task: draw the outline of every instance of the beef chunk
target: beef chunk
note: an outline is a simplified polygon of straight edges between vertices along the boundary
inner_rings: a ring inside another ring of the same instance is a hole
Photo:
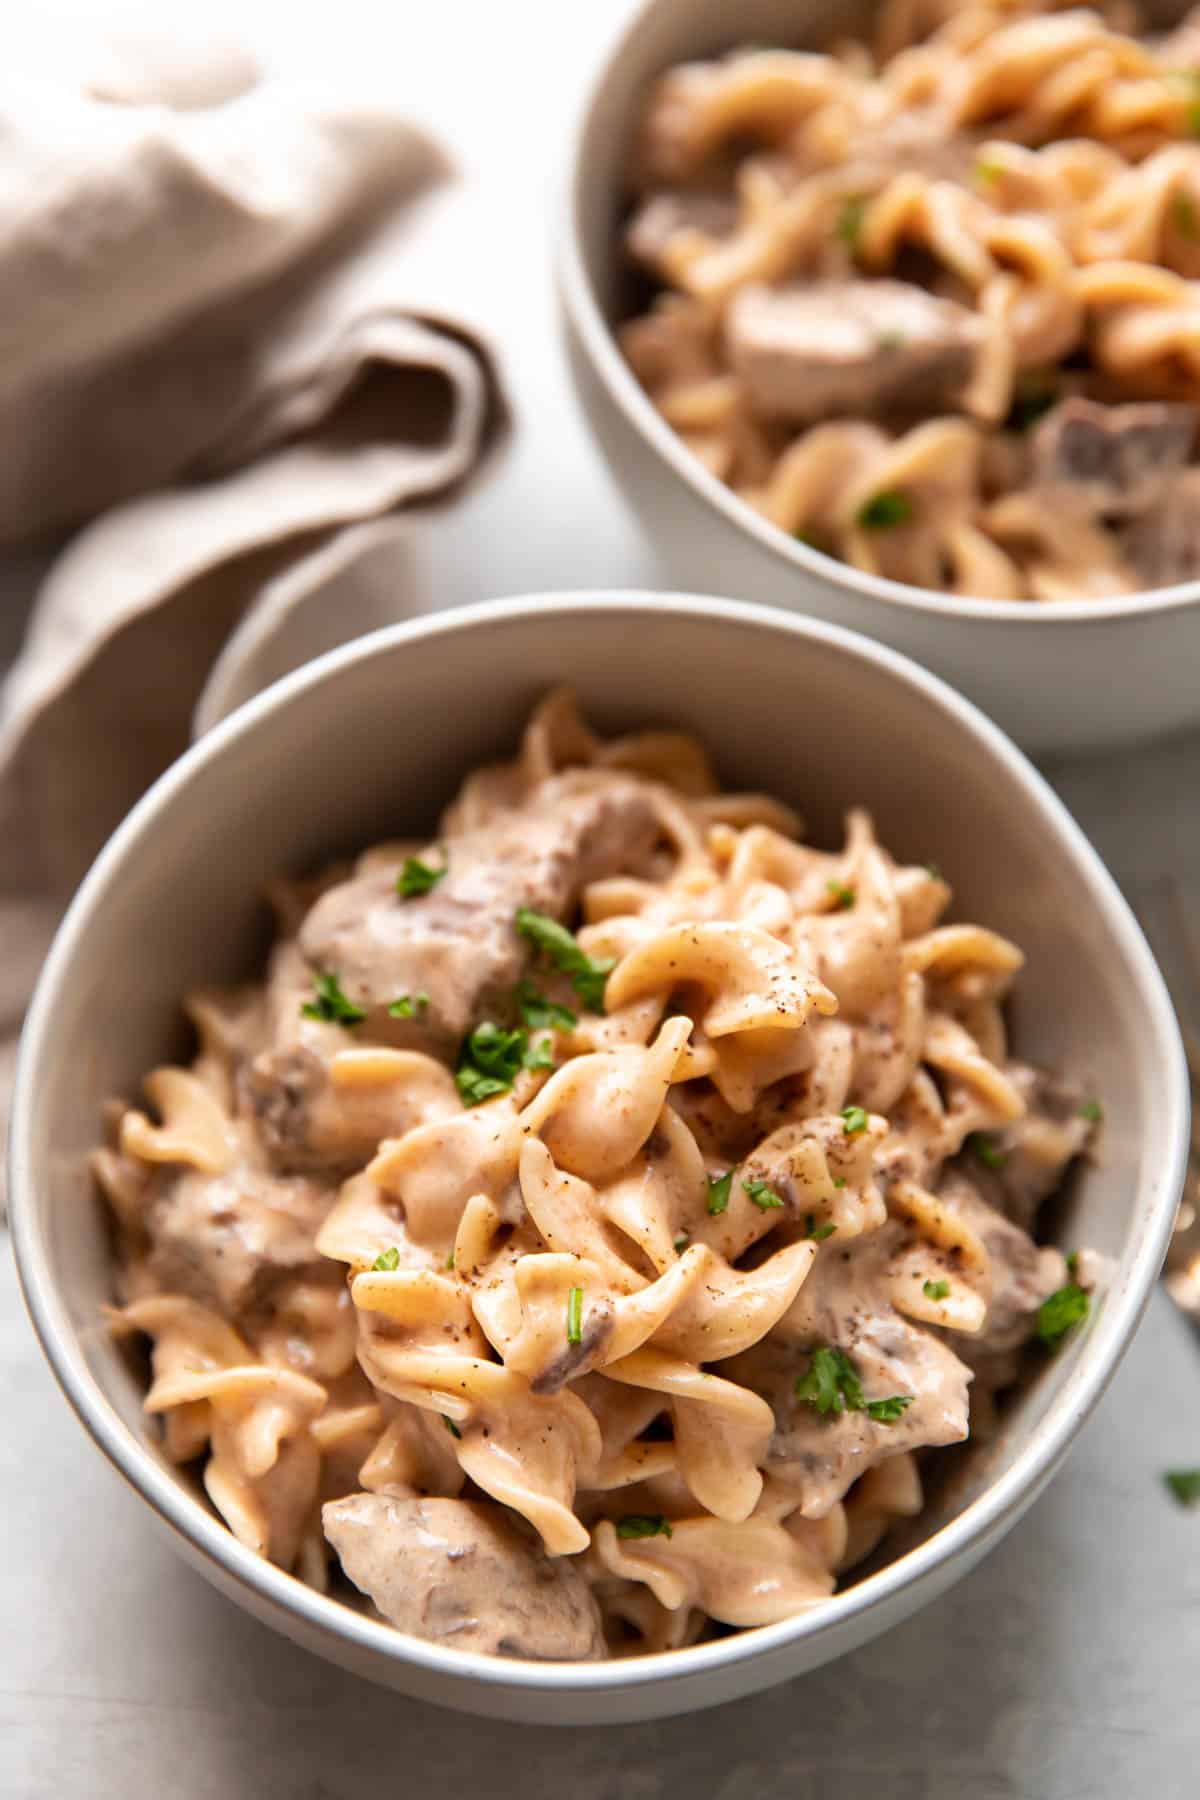
[[[333,1199],[333,1191],[306,1180],[280,1178],[243,1166],[218,1176],[170,1166],[155,1176],[155,1193],[145,1213],[150,1244],[149,1267],[161,1290],[188,1295],[234,1319],[260,1296],[275,1274],[321,1264],[314,1246],[315,1235]]]
[[[1159,502],[1189,457],[1195,433],[1197,413],[1191,405],[1151,402],[1108,407],[1076,395],[1055,406],[1037,426],[1032,439],[1034,484],[1063,492],[1095,514],[1126,517],[1141,513]]]
[[[698,231],[709,237],[719,239],[731,233],[737,222],[738,208],[735,196],[729,193],[681,190],[656,193],[641,205],[629,224],[625,241],[634,260],[656,273],[663,274],[662,258],[671,243],[681,232]]]
[[[976,370],[985,327],[971,310],[901,281],[852,279],[770,289],[760,286],[746,288],[732,301],[727,328],[729,356],[756,413],[802,424],[841,414],[874,415],[914,408],[926,411],[958,405]]]
[[[1131,521],[1121,533],[1121,553],[1140,587],[1149,589],[1174,585],[1200,577],[1200,468],[1174,476],[1157,502],[1139,517]]]
[[[322,1519],[325,1535],[336,1551],[347,1576],[396,1628],[431,1641],[479,1653],[542,1660],[599,1660],[606,1654],[598,1607],[577,1564],[569,1558],[550,1558],[536,1539],[519,1530],[495,1503],[432,1498],[402,1499],[382,1494],[360,1493],[324,1505]]]
[[[394,871],[373,869],[331,890],[315,906],[301,929],[300,946],[313,969],[335,971],[347,997],[366,1010],[384,1008],[400,994],[425,993],[430,1001],[400,1033],[389,1029],[388,1036],[419,1047],[448,1053],[488,1008],[507,997],[526,963],[530,945],[515,932],[515,913],[524,906],[564,920],[575,906],[583,886],[605,874],[642,868],[659,835],[651,798],[640,784],[619,776],[598,780],[571,774],[552,781],[535,804],[506,814],[483,830],[448,841],[448,873],[427,895],[407,900],[397,897]]]

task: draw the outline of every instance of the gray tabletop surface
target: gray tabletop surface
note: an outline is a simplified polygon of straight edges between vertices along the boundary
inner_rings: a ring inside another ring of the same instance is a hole
[[[237,1610],[183,1565],[88,1443],[55,1389],[22,1310],[10,1258],[0,1256],[0,1366],[5,1404],[0,1440],[0,1540],[5,1596],[0,1634],[0,1796],[21,1800],[169,1796],[174,1800],[360,1800],[364,1793],[504,1800],[876,1800],[1180,1800],[1200,1793],[1200,1516],[1172,1505],[1160,1480],[1165,1467],[1200,1463],[1200,1340],[1159,1294],[1112,1387],[1053,1486],[982,1567],[917,1617],[830,1668],[757,1698],[680,1720],[622,1728],[539,1731],[463,1718],[379,1690],[295,1649]],[[427,542],[432,605],[565,585],[654,585],[655,560],[619,503],[570,394],[556,333],[547,241],[547,202],[570,98],[629,0],[437,0],[340,0],[336,9],[282,0],[246,0],[236,14],[279,63],[352,74],[367,61],[393,68],[402,94],[446,136],[512,219],[512,256],[481,273],[481,289],[515,396],[520,432],[496,481],[441,520]],[[1168,871],[1200,877],[1194,798],[1200,790],[1200,734],[1145,751],[1055,766],[1048,772],[1119,877],[1128,884]],[[11,559],[0,572],[0,661],[12,653],[37,561]]]

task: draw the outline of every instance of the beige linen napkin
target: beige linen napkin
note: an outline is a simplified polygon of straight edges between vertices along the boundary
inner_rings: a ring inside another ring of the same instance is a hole
[[[462,197],[438,148],[390,108],[262,77],[237,46],[172,54],[170,42],[101,44],[91,65],[0,74],[0,544],[84,524],[49,570],[0,712],[0,1128],[20,1016],[57,915],[97,849],[141,791],[186,744],[191,714],[222,644],[238,626],[221,675],[230,692],[248,685],[236,662],[244,645],[258,680],[355,631],[413,609],[410,508],[451,495],[503,434],[503,407],[488,353],[458,302],[472,271]]]

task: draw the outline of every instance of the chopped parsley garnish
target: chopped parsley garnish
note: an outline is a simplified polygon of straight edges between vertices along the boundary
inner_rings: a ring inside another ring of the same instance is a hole
[[[448,873],[448,863],[439,867],[429,865],[414,857],[407,857],[396,880],[396,891],[401,898],[411,898],[428,894]]]
[[[867,1402],[865,1410],[874,1421],[885,1424],[892,1424],[899,1420],[903,1413],[913,1402],[914,1396],[898,1395]]]
[[[821,1346],[811,1352],[809,1370],[795,1382],[795,1395],[823,1415],[839,1415],[846,1411],[864,1411],[877,1422],[887,1424],[896,1422],[914,1397],[897,1395],[869,1402],[865,1399],[858,1373],[851,1359],[841,1351],[829,1346]]]
[[[1080,1117],[1090,1123],[1099,1123],[1103,1117],[1103,1108],[1101,1102],[1096,1099],[1089,1099],[1080,1108]]]
[[[307,1018],[350,1026],[360,1023],[366,1016],[365,1010],[353,1004],[343,992],[337,975],[325,973],[313,976],[317,998],[300,1006],[301,1015]]]
[[[942,878],[940,867],[935,863],[930,862],[923,865],[925,872],[931,879],[940,881]]]
[[[446,1415],[440,1415],[443,1423],[452,1437],[456,1439],[461,1439],[462,1433],[451,1418]]]
[[[846,199],[841,208],[835,227],[835,236],[852,249],[856,248],[860,236],[867,203],[866,196],[853,196]]]
[[[722,1214],[728,1209],[733,1173],[732,1168],[720,1177],[707,1176],[707,1210],[710,1215],[715,1216]]]
[[[469,1034],[462,1046],[455,1078],[461,1096],[467,1105],[477,1105],[511,1088],[528,1052],[528,1034],[522,1029],[504,1030],[491,1021],[484,1021]]]
[[[850,910],[854,908],[856,900],[856,893],[855,889],[830,878],[826,885],[828,891],[832,897],[837,908],[844,910]]]
[[[743,1188],[755,1206],[762,1210],[781,1209],[785,1204],[784,1200],[770,1184],[761,1180],[742,1181]]]
[[[912,499],[900,490],[881,490],[863,504],[857,513],[857,523],[864,528],[872,530],[889,529],[907,523],[914,517],[915,509]]]
[[[553,1001],[539,991],[529,979],[521,979],[515,991],[517,1004],[525,1024],[532,1029],[573,1029],[577,1023],[577,1015],[568,1008]]]
[[[615,964],[615,958],[592,959],[580,946],[573,935],[554,919],[525,907],[518,909],[515,922],[518,932],[536,944],[562,972],[569,976],[585,1007],[598,1012],[603,1009],[606,979]]]
[[[531,1041],[522,1058],[522,1065],[526,1070],[552,1069],[557,1067],[550,1039],[544,1037],[537,1041]]]
[[[663,1515],[626,1515],[617,1521],[615,1527],[617,1538],[626,1540],[645,1539],[660,1535],[671,1538],[673,1534],[671,1525]]]
[[[932,1301],[940,1301],[946,1298],[950,1291],[950,1284],[946,1279],[931,1280],[927,1279],[923,1283],[923,1294]]]
[[[1187,192],[1178,192],[1173,199],[1171,207],[1172,222],[1179,235],[1194,241],[1200,233],[1195,202]]]
[[[405,994],[400,996],[387,1007],[389,1016],[399,1019],[411,1018],[427,1009],[430,1003],[428,993],[420,992],[414,995]]]
[[[447,1270],[453,1271],[455,1267],[456,1254],[454,1249],[452,1248],[448,1255],[445,1266]]]
[[[984,1133],[976,1132],[968,1136],[967,1145],[978,1161],[990,1170],[997,1171],[1003,1168],[1008,1160],[1007,1154]]]
[[[580,1344],[582,1340],[583,1287],[574,1286],[569,1291],[566,1318],[566,1333],[568,1343],[574,1345]]]
[[[397,1247],[393,1246],[386,1249],[379,1254],[372,1265],[372,1270],[376,1272],[392,1272],[398,1269],[400,1260],[400,1254]]]
[[[1052,1294],[1040,1304],[1037,1315],[1037,1334],[1047,1349],[1056,1350],[1075,1326],[1087,1317],[1089,1310],[1088,1294],[1075,1283],[1069,1283]]]
[[[1068,1253],[1065,1259],[1067,1271],[1071,1275],[1072,1279],[1076,1279],[1078,1268],[1078,1251],[1073,1251]]]
[[[833,1222],[826,1221],[818,1225],[814,1214],[808,1213],[805,1222],[806,1226],[805,1237],[809,1239],[820,1242],[835,1234],[837,1227]]]
[[[835,1189],[843,1189],[847,1184],[847,1179],[843,1176],[837,1176],[832,1179],[832,1184]]]
[[[862,1133],[867,1129],[869,1122],[869,1113],[860,1105],[847,1105],[841,1109],[844,1134],[848,1136]]]
[[[1168,1471],[1164,1473],[1163,1479],[1168,1489],[1179,1504],[1186,1507],[1194,1507],[1200,1504],[1200,1468]]]
[[[1020,433],[1026,432],[1059,401],[1060,395],[1056,386],[1030,387],[1015,394],[1005,423],[1009,430]]]
[[[1003,166],[991,159],[979,158],[974,165],[974,174],[977,181],[985,185],[990,185],[998,181],[1003,173]]]
[[[676,1255],[680,1255],[689,1247],[690,1240],[688,1236],[684,1234],[675,1239],[673,1247]]]

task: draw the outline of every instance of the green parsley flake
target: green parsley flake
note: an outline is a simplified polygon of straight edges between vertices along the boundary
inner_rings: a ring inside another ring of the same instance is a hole
[[[518,932],[532,941],[561,971],[569,976],[585,1007],[598,1012],[603,1010],[606,979],[615,964],[616,958],[591,958],[580,946],[573,935],[554,919],[524,907],[518,910],[515,921]]]
[[[428,894],[448,873],[448,863],[439,867],[429,865],[414,857],[407,857],[396,881],[396,891],[401,898],[412,898]]]
[[[809,1369],[805,1375],[797,1379],[795,1386],[796,1397],[812,1406],[821,1414],[840,1414],[846,1410],[864,1410],[865,1400],[856,1369],[848,1357],[842,1351],[826,1346],[816,1348],[811,1354]]]
[[[832,1184],[835,1189],[842,1189],[846,1187],[847,1183],[847,1178],[843,1176],[837,1176],[832,1179]]]
[[[969,1135],[966,1141],[967,1146],[978,1160],[987,1168],[994,1171],[1002,1169],[1008,1160],[1007,1154],[984,1133],[975,1132]]]
[[[869,1113],[860,1105],[847,1105],[841,1109],[841,1117],[843,1121],[843,1129],[846,1136],[859,1134],[867,1130],[869,1122]]]
[[[936,863],[931,862],[923,865],[925,872],[932,880],[938,881],[942,880],[942,876],[940,868]]]
[[[1185,122],[1188,132],[1194,136],[1200,136],[1200,73],[1188,70],[1171,71],[1167,77],[1168,82],[1189,99],[1185,109]]]
[[[1052,1294],[1040,1305],[1037,1315],[1037,1335],[1048,1349],[1057,1350],[1069,1333],[1088,1316],[1089,1302],[1087,1293],[1075,1283],[1069,1283]]]
[[[528,1052],[528,1034],[520,1029],[506,1031],[490,1021],[484,1021],[469,1034],[461,1049],[455,1080],[464,1103],[470,1106],[477,1105],[511,1088]]]
[[[452,1419],[446,1415],[440,1415],[443,1423],[452,1437],[456,1439],[461,1439],[462,1433]]]
[[[1003,166],[994,160],[987,158],[981,158],[976,161],[973,172],[976,180],[981,184],[990,186],[997,182],[1004,173]]]
[[[1068,1253],[1065,1259],[1067,1271],[1071,1275],[1072,1279],[1076,1278],[1078,1270],[1078,1251],[1073,1251]]]
[[[835,228],[835,236],[853,250],[856,248],[860,237],[868,199],[864,196],[853,196],[846,199],[839,213]]]
[[[389,1016],[399,1019],[413,1018],[418,1012],[424,1012],[430,1004],[428,993],[421,992],[414,995],[403,994],[390,1004],[387,1009]]]
[[[1080,1107],[1080,1117],[1091,1124],[1099,1123],[1103,1118],[1103,1108],[1101,1102],[1096,1099],[1089,1099]]]
[[[761,1210],[782,1209],[785,1205],[784,1200],[770,1184],[761,1180],[742,1181],[742,1186],[755,1206]]]
[[[680,1236],[675,1239],[673,1247],[676,1255],[680,1255],[688,1248],[690,1240],[686,1234]]]
[[[913,1396],[897,1395],[871,1401],[866,1400],[855,1365],[843,1352],[829,1346],[819,1346],[811,1352],[809,1370],[795,1382],[795,1395],[823,1415],[839,1415],[848,1410],[865,1412],[878,1423],[891,1424],[896,1422],[913,1400]]]
[[[522,1065],[526,1070],[555,1069],[556,1063],[551,1041],[548,1035],[536,1041],[531,1041],[522,1058]]]
[[[366,1012],[351,1002],[341,989],[338,977],[334,974],[323,973],[313,976],[317,998],[313,1001],[302,1004],[300,1010],[303,1017],[330,1023],[337,1023],[347,1027],[357,1024],[366,1017]]]
[[[722,1214],[728,1209],[733,1173],[732,1168],[720,1177],[707,1176],[707,1210],[710,1215],[715,1216]]]
[[[863,504],[857,513],[857,523],[866,530],[890,529],[910,522],[915,514],[915,506],[910,496],[898,490],[881,490]]]
[[[1194,1507],[1200,1505],[1200,1468],[1168,1471],[1164,1473],[1163,1479],[1168,1489],[1180,1505],[1186,1507]]]
[[[824,1241],[835,1233],[837,1229],[836,1225],[830,1221],[826,1221],[818,1225],[814,1214],[810,1213],[806,1215],[806,1238],[818,1242]]]
[[[867,1402],[865,1409],[869,1417],[878,1423],[889,1424],[897,1422],[909,1405],[913,1403],[914,1396],[898,1395]]]
[[[923,1281],[923,1294],[932,1301],[943,1301],[950,1293],[950,1284],[946,1279],[928,1280]]]
[[[626,1515],[617,1521],[615,1527],[617,1538],[627,1540],[645,1539],[660,1535],[671,1538],[673,1534],[672,1527],[663,1515]]]
[[[379,1254],[372,1265],[373,1272],[392,1272],[398,1269],[400,1260],[400,1254],[397,1247],[393,1246],[386,1249]]]
[[[577,1015],[568,1008],[549,999],[527,978],[519,982],[515,991],[518,1008],[525,1023],[531,1029],[551,1029],[572,1030],[577,1024]]]
[[[583,1288],[577,1286],[570,1289],[568,1297],[566,1320],[566,1332],[568,1344],[579,1345],[582,1340],[582,1326]]]
[[[850,910],[854,908],[856,900],[856,892],[854,888],[842,884],[835,880],[831,879],[826,884],[828,891],[832,897],[837,908],[843,910]]]

